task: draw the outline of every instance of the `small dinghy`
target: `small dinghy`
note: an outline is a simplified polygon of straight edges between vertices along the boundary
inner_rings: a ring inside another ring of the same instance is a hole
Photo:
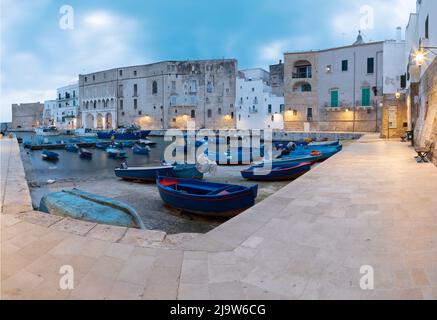
[[[128,167],[126,163],[123,163],[120,168],[115,168],[115,174],[116,176],[125,180],[134,180],[148,182],[155,182],[158,176],[172,176],[173,170],[173,166],[144,167]]]
[[[165,177],[159,177],[157,180],[158,189],[163,202],[174,208],[184,211],[201,215],[210,216],[232,217],[253,206],[257,196],[258,186],[256,185],[249,187],[227,184],[208,182],[191,179],[181,179]]]
[[[69,144],[65,145],[65,150],[69,152],[77,152],[79,149],[77,145],[75,144]]]
[[[134,154],[144,155],[148,155],[150,151],[150,147],[148,146],[143,146],[136,144],[132,147],[132,149]]]
[[[42,158],[43,160],[52,161],[57,161],[59,159],[59,155],[58,153],[46,150],[43,150],[42,153]]]
[[[92,152],[89,151],[89,150],[82,148],[80,148],[79,151],[79,155],[81,159],[92,159]]]
[[[110,147],[109,146],[106,150],[106,152],[110,158],[120,159],[124,159],[127,158],[127,155],[125,151],[118,148]]]
[[[144,224],[135,209],[122,202],[101,196],[89,193],[75,189],[57,192],[46,195],[42,198],[39,206],[39,210],[50,214],[104,224],[143,229],[145,228]]]
[[[296,179],[307,172],[311,169],[311,162],[301,162],[303,163],[291,164],[275,164],[270,168],[261,168],[253,166],[245,170],[241,171],[242,177],[248,180],[263,181],[275,181],[292,180]]]
[[[122,147],[131,148],[134,146],[134,142],[132,141],[124,141],[120,144],[122,144]]]

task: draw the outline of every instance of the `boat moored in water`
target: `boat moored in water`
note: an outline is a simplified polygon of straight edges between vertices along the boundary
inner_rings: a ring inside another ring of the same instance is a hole
[[[148,155],[150,152],[150,147],[146,146],[142,146],[137,144],[135,144],[132,148],[134,154],[144,155]]]
[[[58,136],[61,134],[55,126],[51,126],[49,127],[45,127],[35,128],[35,130],[34,130],[37,136],[45,136],[43,137],[50,136]]]
[[[106,139],[108,140],[113,138],[117,140],[135,140],[146,139],[148,135],[149,135],[151,131],[149,130],[140,130],[139,128],[135,127],[129,127],[127,128],[122,128],[117,130],[105,131],[101,131],[97,132],[97,135],[99,139]]]
[[[93,137],[97,137],[97,133],[92,129],[86,128],[79,128],[74,131],[74,135],[78,137],[89,137],[89,138]]]
[[[123,159],[127,158],[127,155],[125,151],[115,147],[114,147],[111,146],[106,149],[106,152],[110,158]]]
[[[48,194],[41,199],[39,207],[40,211],[55,215],[73,218],[91,222],[125,227],[145,229],[144,224],[135,209],[120,201],[93,194],[76,189],[72,189]]]
[[[59,159],[59,155],[58,153],[46,150],[43,150],[41,155],[43,160],[52,161],[57,161]]]
[[[92,152],[89,151],[89,150],[82,148],[80,148],[79,151],[79,155],[81,159],[92,159]]]
[[[163,201],[168,205],[179,210],[191,213],[207,216],[211,216],[232,217],[253,206],[258,193],[258,185],[248,187],[236,185],[217,183],[191,179],[182,179],[166,177],[158,177],[157,182],[158,190]]]
[[[69,152],[76,152],[80,149],[79,148],[76,144],[66,144],[65,146],[65,150]]]
[[[312,164],[311,162],[301,162],[303,163],[281,164],[274,164],[270,167],[260,168],[256,166],[253,166],[245,170],[241,171],[242,177],[249,180],[260,181],[274,181],[293,180],[308,172],[311,168]]]

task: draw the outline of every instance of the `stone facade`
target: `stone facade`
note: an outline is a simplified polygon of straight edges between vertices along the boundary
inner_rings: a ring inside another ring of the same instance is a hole
[[[434,148],[431,156],[434,163],[437,165],[437,59],[434,59],[433,63],[428,68],[421,80],[419,87],[419,113],[415,129],[415,144],[418,146],[425,146],[427,141],[434,143]]]
[[[384,94],[383,105],[384,105],[382,121],[381,138],[399,138],[405,135],[408,128],[408,121],[406,103],[406,96],[402,93],[399,98],[392,94]]]
[[[19,129],[30,130],[34,128],[38,127],[42,124],[44,105],[38,102],[34,103],[30,103],[12,104],[12,122],[11,129]]]
[[[323,131],[346,132],[378,132],[381,128],[383,89],[383,50],[385,42],[365,43],[361,40],[350,46],[317,51],[290,53],[285,53],[284,80],[285,101],[286,107],[284,117],[286,130],[295,131]],[[334,104],[332,94],[336,95]]]
[[[57,127],[63,129],[75,129],[80,126],[80,120],[78,120],[79,112],[79,86],[77,82],[71,84],[57,89],[57,106],[54,110],[54,122]]]
[[[185,128],[188,121],[196,121],[196,128],[235,128],[235,87],[237,64],[236,60],[225,60],[180,61],[168,61],[145,65],[113,69],[79,76],[81,113],[83,125],[88,128],[106,129],[136,124],[145,129],[152,129]]]
[[[270,70],[270,84],[272,88],[272,93],[277,96],[284,96],[284,64],[281,59],[278,64],[272,65],[271,64],[269,68]]]

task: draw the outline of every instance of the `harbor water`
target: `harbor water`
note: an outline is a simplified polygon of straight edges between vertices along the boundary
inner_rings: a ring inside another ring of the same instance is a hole
[[[74,188],[119,200],[127,203],[137,210],[147,229],[164,231],[170,234],[181,233],[205,233],[226,221],[222,219],[203,218],[173,210],[164,205],[159,195],[156,185],[124,181],[114,176],[114,168],[119,167],[122,162],[127,161],[128,165],[132,167],[159,166],[165,149],[171,142],[164,141],[164,137],[150,137],[156,144],[151,150],[149,155],[141,155],[133,154],[131,148],[125,148],[128,158],[124,160],[109,158],[104,149],[88,148],[94,154],[91,160],[81,159],[78,153],[62,150],[52,150],[59,154],[59,160],[55,162],[44,161],[41,156],[42,150],[36,150],[32,151],[21,146],[21,153],[31,193],[34,208],[38,208],[41,198],[49,193]],[[219,166],[216,175],[205,174],[205,180],[243,185],[252,185],[257,183],[244,180],[241,176],[240,171],[248,166]],[[289,183],[290,182],[265,182],[259,184],[259,194],[256,202],[261,201]],[[47,138],[51,143],[66,142],[75,137],[67,136],[56,136]],[[16,134],[25,142],[37,139],[33,134]]]

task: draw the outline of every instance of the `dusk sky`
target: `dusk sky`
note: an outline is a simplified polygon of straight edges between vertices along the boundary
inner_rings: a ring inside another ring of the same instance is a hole
[[[359,10],[366,5],[374,9],[374,24],[362,32],[366,41],[392,39],[395,35],[395,28],[400,25],[404,30],[411,12],[415,10],[415,0],[309,0],[303,1],[281,0],[138,0],[111,1],[1,0],[1,108],[0,121],[10,121],[10,107],[12,103],[34,102],[55,99],[56,88],[71,83],[81,73],[87,73],[104,69],[167,60],[226,58],[237,58],[240,69],[256,67],[267,68],[269,64],[277,62],[285,51],[314,50],[354,43],[364,15]],[[59,21],[62,16],[59,11],[63,5],[70,5],[74,10],[74,26],[72,30],[60,28]]]

